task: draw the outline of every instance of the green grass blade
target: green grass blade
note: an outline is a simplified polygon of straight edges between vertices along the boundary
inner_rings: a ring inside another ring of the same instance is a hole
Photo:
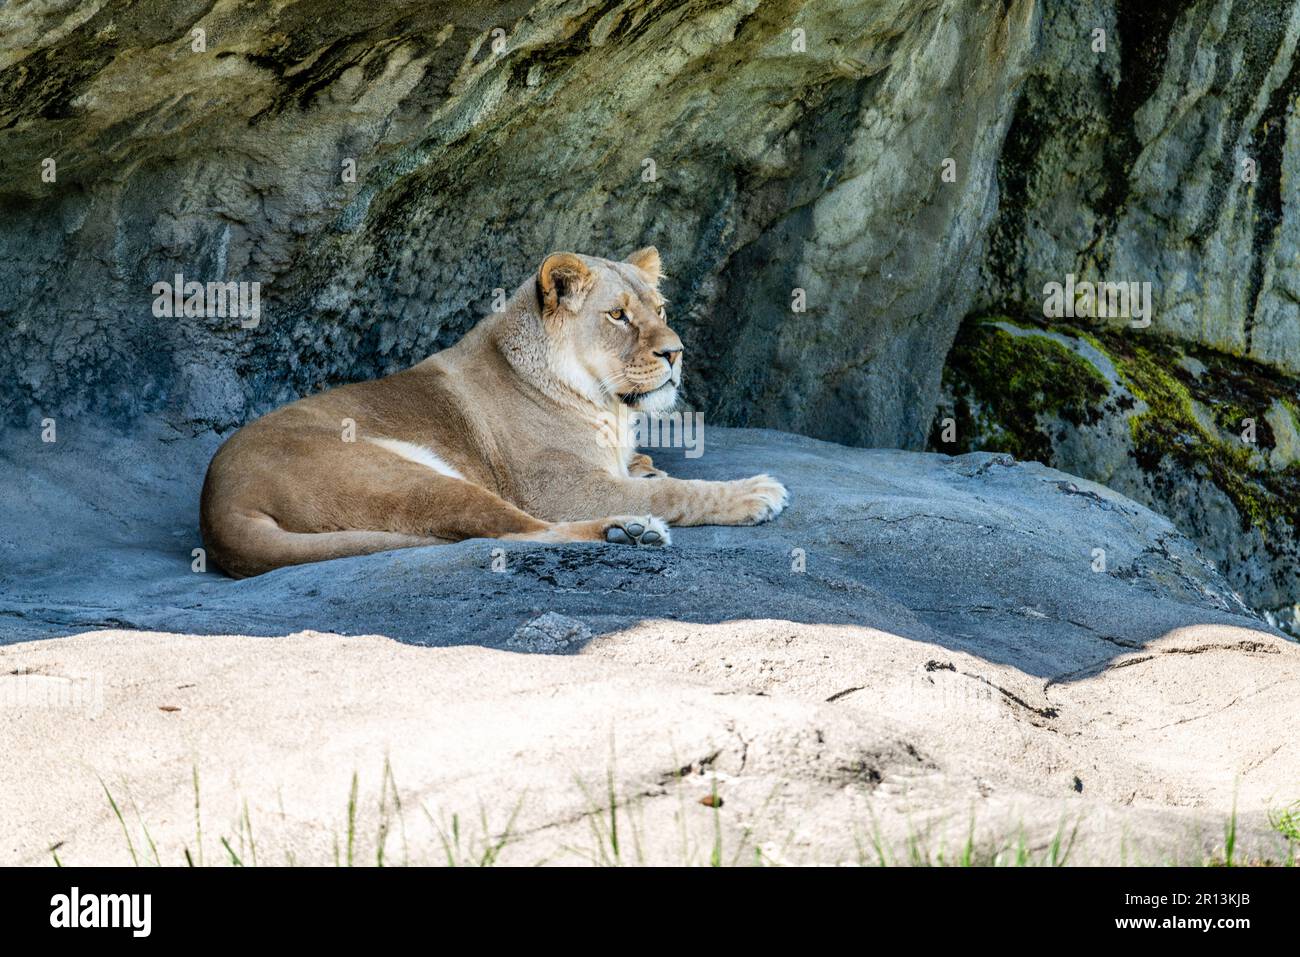
[[[119,822],[126,840],[131,857],[134,865],[138,867],[139,863],[137,854],[127,826],[122,813],[116,801],[111,793],[102,779],[99,779],[112,809]]]

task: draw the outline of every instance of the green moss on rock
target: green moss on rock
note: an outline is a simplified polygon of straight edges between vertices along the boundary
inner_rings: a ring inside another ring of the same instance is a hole
[[[952,453],[983,449],[1056,465],[1051,427],[1062,422],[1077,426],[1098,422],[1110,397],[1110,410],[1127,416],[1135,463],[1147,475],[1158,476],[1167,464],[1181,467],[1188,475],[1213,483],[1230,499],[1240,515],[1243,529],[1258,528],[1273,551],[1294,549],[1300,524],[1300,462],[1280,469],[1270,467],[1267,453],[1278,441],[1265,416],[1276,401],[1294,412],[1300,402],[1300,382],[1264,365],[1197,346],[1175,343],[1131,330],[1073,328],[1057,321],[1047,327],[1041,320],[1017,321],[1001,315],[968,318],[959,332],[945,368],[944,386],[952,401],[952,409],[941,409],[931,432],[931,448]],[[1032,332],[1051,331],[1089,343],[1112,362],[1124,388],[1116,391],[1093,364],[1047,335],[1017,335],[1000,327],[1010,325]],[[942,420],[950,413],[957,419],[957,443],[943,443]],[[1254,420],[1255,444],[1240,438],[1246,419]]]
[[[1197,349],[1194,355],[1207,371],[1194,376],[1178,361],[1179,347],[1156,340],[1143,340],[1121,333],[1088,333],[1088,339],[1111,359],[1129,391],[1147,407],[1129,418],[1136,461],[1147,473],[1154,473],[1166,458],[1222,489],[1241,515],[1243,530],[1253,526],[1265,533],[1279,520],[1300,529],[1300,467],[1272,470],[1258,451],[1272,448],[1276,441],[1264,416],[1276,398],[1288,401],[1288,388],[1295,386],[1288,378],[1245,360]],[[1193,408],[1194,401],[1210,409],[1215,423],[1227,435],[1210,432],[1198,418]],[[1255,445],[1238,438],[1245,418],[1255,420]]]
[[[1134,346],[1126,354],[1110,353],[1122,378],[1132,393],[1146,404],[1146,410],[1129,418],[1129,425],[1138,464],[1148,473],[1155,472],[1165,457],[1169,457],[1196,474],[1207,478],[1226,493],[1241,514],[1244,527],[1266,525],[1267,509],[1252,478],[1252,449],[1244,443],[1233,445],[1205,429],[1194,414],[1191,392],[1146,347]],[[1216,423],[1226,428],[1246,417],[1244,409],[1236,405],[1214,407]]]
[[[1026,460],[1051,461],[1052,439],[1044,430],[1044,419],[1051,417],[1077,425],[1096,421],[1100,415],[1099,406],[1110,390],[1106,378],[1090,363],[1056,341],[1042,335],[1017,335],[997,326],[998,322],[1021,325],[999,315],[968,322],[962,325],[948,359],[943,382],[954,398],[958,442],[943,443],[942,415],[932,427],[931,447],[945,451],[971,451],[974,447],[1011,454]]]

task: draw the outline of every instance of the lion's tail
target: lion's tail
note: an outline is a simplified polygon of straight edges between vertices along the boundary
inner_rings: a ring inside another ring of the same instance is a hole
[[[225,513],[218,528],[204,523],[203,538],[211,558],[225,572],[235,578],[252,577],[280,567],[369,554],[382,551],[442,543],[439,539],[382,531],[356,530],[306,533],[286,531],[268,515],[253,513]]]

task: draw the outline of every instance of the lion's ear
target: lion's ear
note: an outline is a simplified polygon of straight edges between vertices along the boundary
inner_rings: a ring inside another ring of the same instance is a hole
[[[632,253],[626,261],[643,272],[651,283],[657,285],[661,277],[661,261],[659,251],[653,246],[647,246]]]
[[[549,314],[561,306],[575,312],[581,305],[594,282],[593,274],[577,255],[567,252],[556,252],[546,257],[539,270],[538,281],[544,313]]]

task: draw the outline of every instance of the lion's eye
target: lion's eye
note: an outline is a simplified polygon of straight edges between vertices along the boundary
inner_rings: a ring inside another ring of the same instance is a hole
[[[615,322],[626,322],[628,318],[626,311],[620,308],[612,310],[606,313],[607,318]]]

